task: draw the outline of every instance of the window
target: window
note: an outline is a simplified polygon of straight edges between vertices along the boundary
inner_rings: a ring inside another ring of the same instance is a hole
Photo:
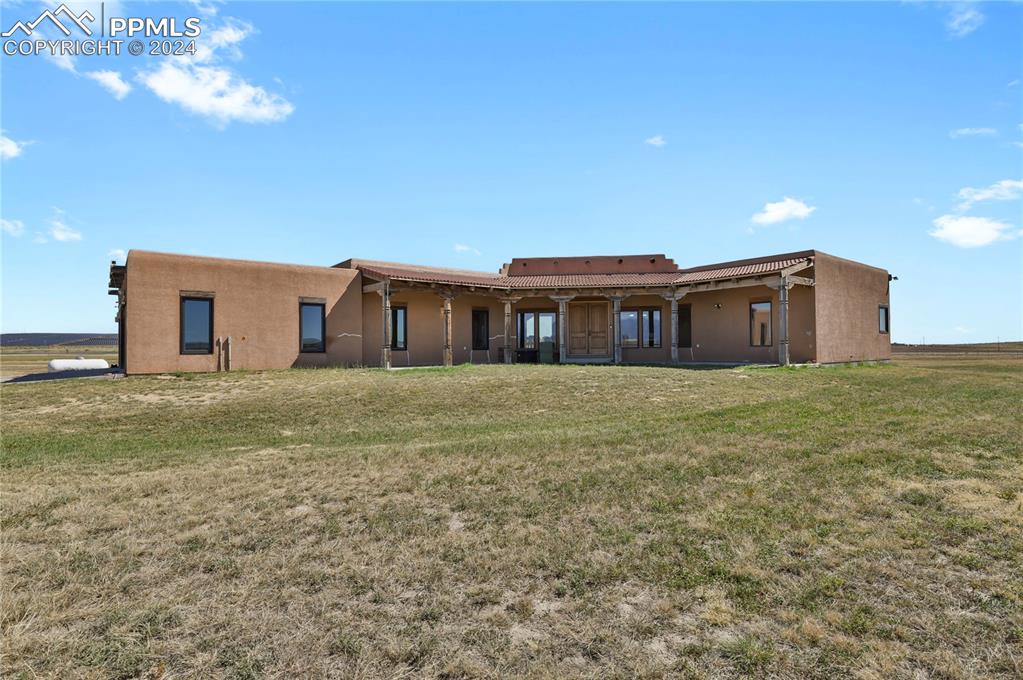
[[[661,309],[646,309],[622,310],[620,314],[621,334],[621,346],[625,348],[648,347],[661,347]]]
[[[879,333],[884,334],[888,334],[889,332],[890,313],[888,305],[879,305]]]
[[[544,342],[556,343],[557,313],[552,311],[535,312],[531,311],[520,311],[518,315],[518,345],[520,349],[539,349],[539,343]]]
[[[300,303],[300,351],[304,353],[320,353],[325,352],[325,304],[319,303]]]
[[[554,343],[555,341],[557,317],[556,312],[540,312],[537,314],[538,330],[538,338],[541,343],[548,342]]]
[[[536,338],[535,313],[531,312],[519,312],[518,317],[519,322],[518,339],[518,344],[520,348],[527,349],[537,349]]]
[[[640,311],[640,342],[642,347],[655,348],[661,347],[661,309],[646,309]]]
[[[487,350],[489,347],[489,311],[485,309],[472,309],[472,350]]]
[[[213,298],[181,297],[181,305],[180,324],[181,328],[180,349],[180,354],[213,354]]]
[[[635,310],[623,310],[620,314],[620,322],[621,346],[624,348],[630,348],[637,347],[639,342],[639,312]]]
[[[678,306],[678,347],[692,348],[692,326],[691,305],[686,304]]]
[[[772,303],[768,301],[762,302],[754,302],[750,303],[750,344],[753,346],[768,346],[772,345],[771,319],[772,315],[771,311]]]
[[[407,350],[407,308],[402,306],[393,306],[391,310],[391,350]]]

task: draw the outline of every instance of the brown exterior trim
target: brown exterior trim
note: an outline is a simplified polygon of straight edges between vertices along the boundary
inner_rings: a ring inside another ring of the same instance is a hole
[[[766,296],[749,298],[748,302],[749,324],[747,331],[747,340],[751,348],[770,348],[774,347],[774,340],[775,334],[774,321],[775,307],[773,298]],[[753,311],[752,306],[759,303],[768,303],[770,306],[769,315],[770,328],[769,326],[771,342],[766,344],[754,344],[752,340],[753,334]]]
[[[392,302],[390,307],[392,318],[391,338],[390,349],[393,351],[408,351],[409,347],[409,322],[408,307],[406,303],[396,303]],[[404,346],[397,346],[398,334],[398,329],[397,318],[399,309],[404,312]]]
[[[326,306],[325,302],[310,302],[303,298],[299,298],[299,353],[308,354],[326,353],[327,338],[326,331]],[[321,308],[321,336],[322,344],[320,349],[305,349],[303,345],[304,339],[302,333],[302,308],[306,306],[316,306]]]
[[[184,355],[209,355],[214,353],[214,333],[215,312],[214,307],[215,301],[213,295],[203,296],[199,296],[194,295],[181,295],[179,306],[180,311],[179,320],[179,354]],[[188,350],[185,346],[185,310],[186,302],[209,302],[208,323],[208,350]]]

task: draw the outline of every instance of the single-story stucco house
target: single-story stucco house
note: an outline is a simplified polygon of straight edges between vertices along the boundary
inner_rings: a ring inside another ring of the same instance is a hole
[[[381,366],[386,367],[525,362],[682,364],[699,363],[828,363],[890,359],[889,283],[892,277],[884,270],[812,250],[685,268],[663,255],[516,258],[494,273],[351,259],[329,268],[179,255],[131,250],[124,265],[111,264],[109,292],[117,297],[120,366],[129,374],[240,369],[273,369],[297,366]]]

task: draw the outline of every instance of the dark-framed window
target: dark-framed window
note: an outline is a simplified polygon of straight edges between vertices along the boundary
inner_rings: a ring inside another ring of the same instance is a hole
[[[690,304],[685,305],[679,305],[678,310],[678,346],[684,348],[692,348],[692,308]]]
[[[180,354],[213,354],[213,328],[214,322],[213,307],[214,301],[212,297],[198,297],[182,296],[180,306]]]
[[[325,353],[325,304],[319,303],[300,302],[299,306],[300,320],[300,353]]]
[[[407,350],[407,308],[404,306],[391,306],[391,350]]]
[[[523,349],[539,349],[540,342],[551,342],[557,345],[557,311],[519,311],[517,315],[518,339],[518,348]]]
[[[749,332],[750,342],[751,346],[770,346],[773,344],[772,333],[772,303],[769,301],[752,301],[749,306],[749,321],[750,325]]]
[[[879,305],[879,334],[888,334],[890,331],[890,310],[888,305]]]
[[[637,308],[620,311],[621,339],[621,347],[626,348],[661,348],[662,341],[661,308]]]
[[[648,348],[661,348],[662,342],[661,309],[657,308],[646,309],[640,310],[640,346]]]
[[[471,318],[472,326],[472,350],[485,350],[489,349],[489,310],[485,309],[473,309]]]

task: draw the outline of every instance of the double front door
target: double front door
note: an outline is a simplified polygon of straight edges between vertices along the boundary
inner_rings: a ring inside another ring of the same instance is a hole
[[[569,354],[581,356],[608,356],[610,352],[609,340],[611,336],[609,302],[573,302],[568,304]]]

